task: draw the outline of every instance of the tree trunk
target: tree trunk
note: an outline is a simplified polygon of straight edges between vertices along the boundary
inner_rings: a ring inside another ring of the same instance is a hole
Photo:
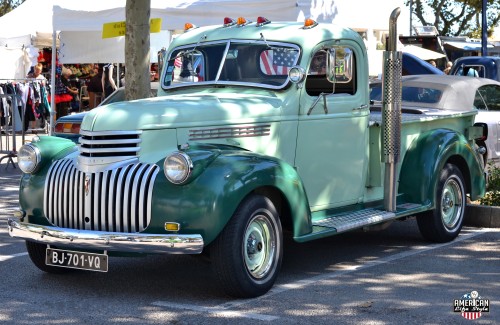
[[[125,94],[126,100],[145,98],[149,97],[150,91],[150,9],[151,0],[126,0],[126,23],[125,46]]]

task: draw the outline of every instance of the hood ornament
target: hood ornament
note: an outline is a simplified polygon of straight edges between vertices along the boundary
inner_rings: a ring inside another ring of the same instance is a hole
[[[90,176],[88,175],[86,175],[84,183],[85,196],[88,196],[89,192],[90,184]]]

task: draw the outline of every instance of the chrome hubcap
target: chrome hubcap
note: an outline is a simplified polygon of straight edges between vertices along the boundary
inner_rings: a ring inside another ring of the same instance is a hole
[[[443,192],[441,206],[441,214],[444,225],[448,228],[453,228],[458,222],[462,213],[463,206],[462,203],[462,193],[460,184],[454,179],[448,180],[443,189]]]
[[[262,278],[267,275],[273,263],[274,257],[276,253],[276,235],[273,226],[268,219],[261,215],[257,215],[252,219],[247,228],[245,235],[244,250],[245,264],[247,269],[254,278]]]

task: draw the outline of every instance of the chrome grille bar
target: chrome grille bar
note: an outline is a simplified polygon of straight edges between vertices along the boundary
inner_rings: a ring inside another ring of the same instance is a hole
[[[77,170],[72,159],[62,159],[53,163],[48,172],[44,192],[44,214],[52,224],[61,227],[74,229],[131,233],[143,231],[149,224],[151,216],[152,193],[154,184],[154,180],[159,172],[159,166],[152,164],[136,163],[110,170],[93,173],[87,173]]]

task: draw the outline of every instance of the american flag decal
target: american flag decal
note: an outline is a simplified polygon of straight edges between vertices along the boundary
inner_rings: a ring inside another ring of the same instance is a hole
[[[262,71],[267,75],[287,75],[291,68],[295,63],[298,51],[286,48],[274,48],[267,50],[263,51],[260,56],[260,66]]]

